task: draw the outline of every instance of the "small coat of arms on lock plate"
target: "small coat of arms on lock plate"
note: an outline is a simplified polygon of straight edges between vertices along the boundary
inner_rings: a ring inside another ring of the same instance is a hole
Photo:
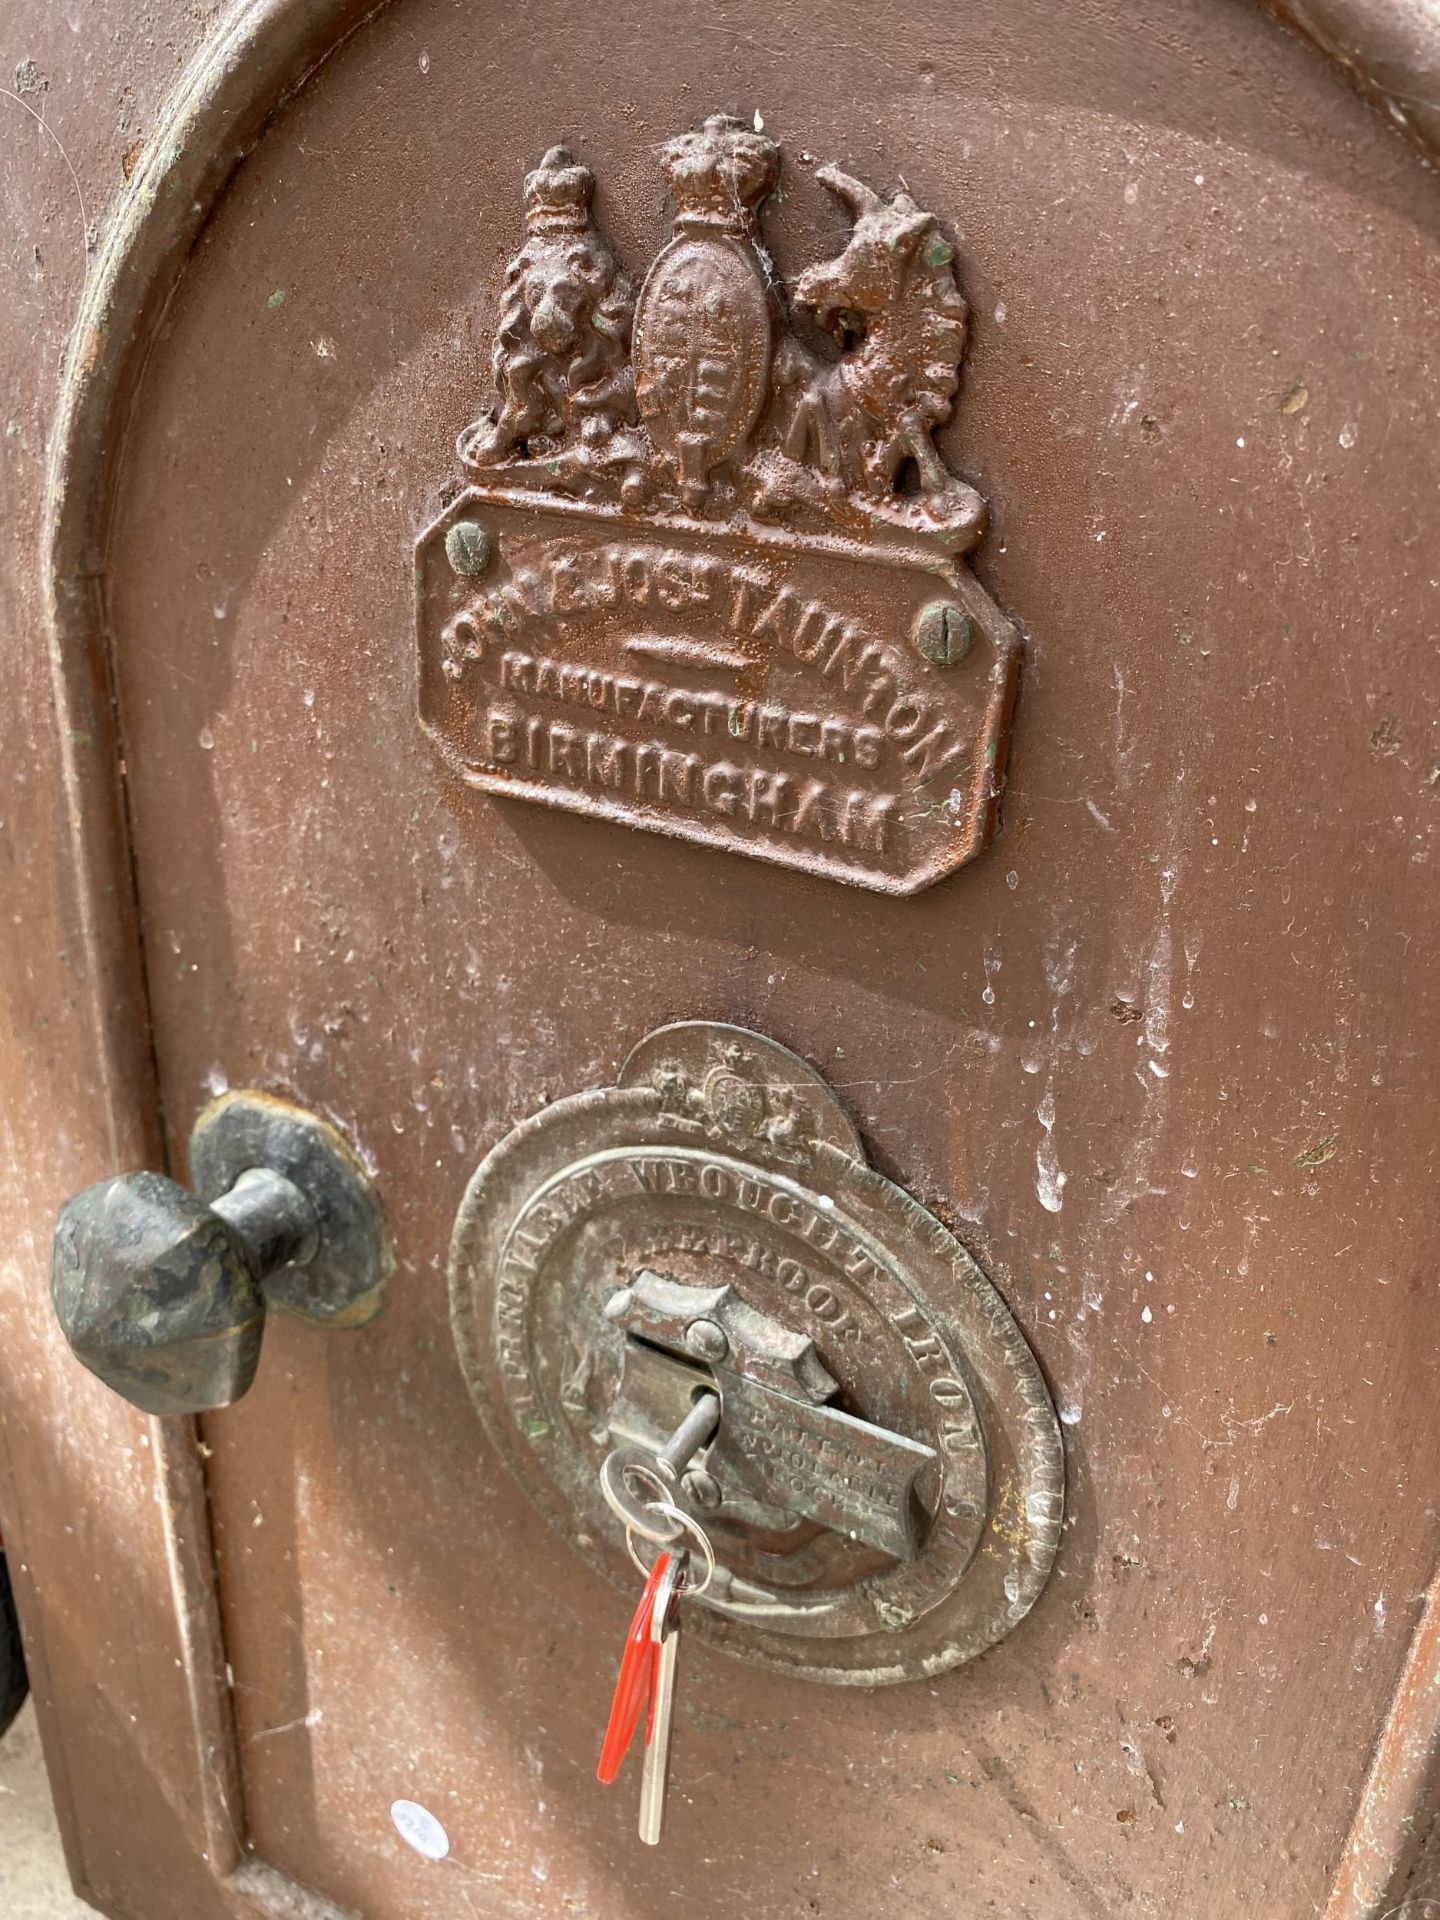
[[[468,483],[421,538],[417,552],[420,718],[450,765],[472,787],[647,829],[890,893],[914,893],[953,871],[984,847],[994,828],[1018,668],[1018,633],[975,580],[965,558],[985,532],[986,503],[946,462],[933,437],[951,418],[969,322],[951,238],[906,190],[886,195],[833,165],[815,171],[849,224],[843,246],[782,285],[762,238],[761,211],[780,183],[781,149],[763,130],[724,115],[659,149],[674,199],[673,230],[638,289],[596,223],[595,174],[564,147],[552,147],[524,182],[525,241],[506,271],[493,347],[495,403],[460,435],[457,452]]]

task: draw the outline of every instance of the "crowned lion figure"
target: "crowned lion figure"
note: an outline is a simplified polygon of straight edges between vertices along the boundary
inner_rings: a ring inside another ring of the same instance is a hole
[[[492,360],[500,404],[460,436],[459,452],[466,465],[480,469],[540,456],[555,479],[582,481],[587,474],[621,479],[637,473],[649,450],[632,431],[638,420],[630,358],[634,290],[590,218],[595,176],[563,147],[552,147],[525,181],[526,242],[507,267]]]

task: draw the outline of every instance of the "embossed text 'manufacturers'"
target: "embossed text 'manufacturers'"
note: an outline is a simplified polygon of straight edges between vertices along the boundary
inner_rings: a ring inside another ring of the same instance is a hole
[[[881,634],[907,599],[926,591],[924,569],[867,568],[855,592],[845,564],[811,552],[732,559],[694,543],[580,535],[562,523],[550,540],[531,507],[522,536],[506,542],[511,564],[465,597],[454,591],[431,639],[431,702],[477,783],[722,843],[797,848],[792,864],[809,864],[814,854],[888,870],[906,862],[916,820],[952,835],[969,814],[975,755],[974,716],[957,717],[927,686],[906,653]]]

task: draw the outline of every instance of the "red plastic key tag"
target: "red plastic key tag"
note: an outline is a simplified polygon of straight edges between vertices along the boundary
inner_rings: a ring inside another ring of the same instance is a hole
[[[614,1782],[641,1716],[648,1708],[652,1697],[657,1651],[652,1635],[652,1621],[657,1593],[672,1556],[662,1551],[650,1571],[628,1631],[596,1776],[603,1785]]]

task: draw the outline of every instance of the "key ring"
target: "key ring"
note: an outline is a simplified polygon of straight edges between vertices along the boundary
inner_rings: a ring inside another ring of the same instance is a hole
[[[716,1559],[713,1547],[705,1531],[695,1519],[666,1498],[650,1504],[646,1511],[657,1511],[671,1518],[675,1528],[660,1544],[670,1546],[686,1532],[692,1536],[705,1561],[705,1576],[698,1584],[690,1585],[687,1579],[684,1590],[691,1598],[698,1598],[708,1590],[716,1574]],[[639,1572],[648,1577],[650,1570],[639,1557],[634,1544],[634,1533],[639,1532],[644,1537],[653,1539],[653,1534],[642,1528],[634,1528],[626,1524],[626,1549]]]
[[[600,1488],[606,1503],[626,1527],[627,1539],[632,1531],[660,1546],[669,1546],[680,1538],[684,1530],[683,1523],[661,1530],[649,1515],[666,1510],[684,1519],[679,1510],[671,1505],[669,1497],[673,1489],[656,1469],[653,1459],[637,1448],[621,1448],[613,1451],[605,1460],[600,1475]],[[638,1480],[658,1496],[656,1500],[641,1502],[631,1488],[630,1479]]]

